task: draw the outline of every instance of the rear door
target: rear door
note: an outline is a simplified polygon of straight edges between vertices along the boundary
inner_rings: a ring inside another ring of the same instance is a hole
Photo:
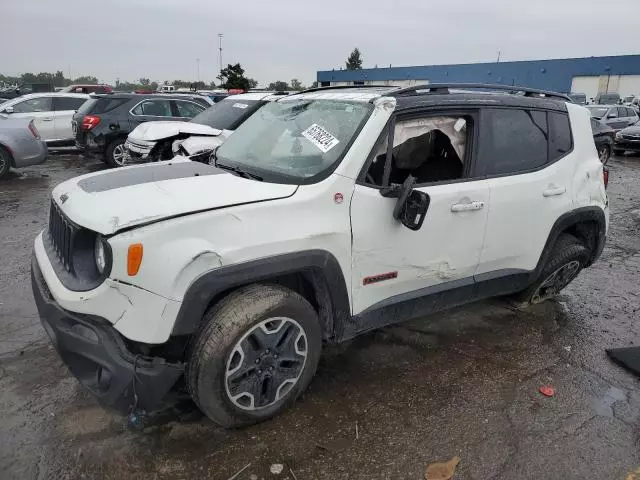
[[[76,112],[88,99],[88,97],[68,96],[59,96],[53,97],[54,123],[55,137],[60,140],[68,140],[70,141],[74,139],[74,132],[72,126],[72,117]]]
[[[130,110],[131,129],[142,123],[150,121],[158,121],[175,120],[173,113],[170,99],[158,98],[148,98],[141,101]]]
[[[630,107],[626,107],[627,117],[627,126],[633,125],[634,124],[638,121],[638,117],[635,111]]]
[[[529,272],[534,270],[540,257],[553,223],[572,206],[571,187],[575,162],[566,157],[574,155],[571,131],[567,113],[518,108],[489,108],[481,112],[478,168],[480,174],[488,177],[490,192],[490,206],[485,241],[476,277],[477,282],[495,276]]]
[[[48,141],[57,139],[55,134],[54,115],[51,96],[42,96],[23,100],[13,105],[13,113],[10,115],[20,118],[26,118],[33,119],[36,126],[43,140]]]

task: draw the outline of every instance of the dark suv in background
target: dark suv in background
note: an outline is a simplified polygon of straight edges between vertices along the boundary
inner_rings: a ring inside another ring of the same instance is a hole
[[[73,117],[72,124],[77,148],[86,156],[100,156],[104,162],[113,166],[121,166],[125,156],[124,143],[128,135],[135,127],[144,122],[167,120],[187,121],[206,109],[210,104],[210,100],[200,95],[183,95],[175,96],[163,94],[149,95],[114,93],[115,94],[94,95],[84,104]]]

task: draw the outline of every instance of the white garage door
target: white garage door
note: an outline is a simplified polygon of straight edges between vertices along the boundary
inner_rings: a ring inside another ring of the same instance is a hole
[[[572,82],[571,92],[576,93],[584,93],[588,100],[595,97],[598,92],[599,80],[600,76],[579,76],[577,77],[573,77]]]
[[[619,89],[618,91],[622,97],[633,95],[640,95],[640,75],[626,75],[620,76],[619,85]]]

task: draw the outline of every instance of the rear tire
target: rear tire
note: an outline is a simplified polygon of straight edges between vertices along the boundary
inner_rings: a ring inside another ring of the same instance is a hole
[[[611,155],[611,150],[609,146],[607,145],[602,145],[598,150],[598,154],[599,158],[603,165],[606,165]]]
[[[278,414],[294,401],[307,387],[316,371],[321,352],[321,330],[316,311],[301,295],[289,289],[275,285],[250,285],[233,292],[207,311],[201,329],[195,336],[191,346],[186,374],[187,387],[194,401],[209,418],[223,427],[232,428],[258,423]]]
[[[125,152],[124,147],[125,139],[121,138],[113,141],[109,144],[106,150],[104,159],[107,164],[114,167],[120,167],[124,166],[124,154]]]
[[[0,147],[0,178],[3,178],[9,171],[11,167],[12,163],[12,157],[8,150],[1,146]]]
[[[518,307],[524,307],[542,302],[553,297],[573,281],[590,258],[590,250],[577,238],[568,234],[562,234],[558,239],[547,262],[536,281],[529,287],[523,291],[512,296],[512,300]]]

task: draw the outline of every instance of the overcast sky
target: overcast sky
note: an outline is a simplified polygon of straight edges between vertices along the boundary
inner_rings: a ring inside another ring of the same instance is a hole
[[[2,0],[2,46],[0,50],[0,73],[7,74],[61,70],[74,76],[93,74],[105,83],[149,77],[153,80],[196,79],[196,58],[200,57],[200,79],[211,82],[219,72],[217,33],[223,33],[223,60],[224,64],[240,62],[249,76],[255,78],[263,86],[272,81],[297,78],[307,85],[316,79],[316,71],[341,67],[350,51],[356,46],[362,51],[364,67],[418,65],[495,61],[498,49],[502,51],[502,60],[515,60],[640,53],[640,0],[406,0],[399,2],[384,0],[295,0],[223,2],[214,0]]]

